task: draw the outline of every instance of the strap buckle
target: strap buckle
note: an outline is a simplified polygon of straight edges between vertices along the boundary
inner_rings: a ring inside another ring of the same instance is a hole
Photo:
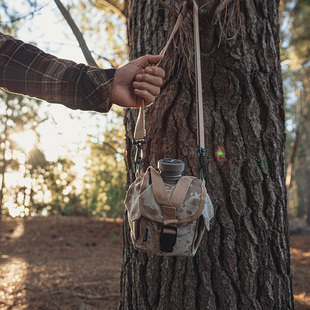
[[[141,167],[143,160],[143,153],[142,148],[144,143],[145,145],[146,141],[146,138],[142,139],[144,140],[137,140],[133,139],[133,143],[136,147],[135,161],[136,167],[136,172],[140,172],[141,171]]]
[[[161,230],[160,241],[160,250],[163,252],[169,252],[169,253],[173,252],[173,248],[176,242],[177,236],[177,227],[173,226],[165,225],[163,225]]]

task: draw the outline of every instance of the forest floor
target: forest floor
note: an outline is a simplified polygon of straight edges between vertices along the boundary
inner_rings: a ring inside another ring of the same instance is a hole
[[[110,220],[94,218],[68,217],[39,218],[17,219],[4,219],[0,225],[0,310],[18,310],[22,309],[39,310],[48,310],[57,309],[62,310],[85,309],[113,310],[118,309],[120,277],[120,272],[122,256],[121,228],[122,220]],[[291,236],[291,253],[295,302],[295,310],[302,310],[310,309],[310,230],[300,230],[298,234]]]

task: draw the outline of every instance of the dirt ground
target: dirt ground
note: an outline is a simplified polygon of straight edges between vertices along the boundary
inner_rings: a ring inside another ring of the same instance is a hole
[[[119,297],[119,283],[122,254],[121,231],[121,220],[115,221],[93,218],[69,217],[50,217],[46,218],[12,219],[4,219],[0,226],[0,310],[7,310],[29,309],[34,310],[48,310],[57,309],[61,310],[86,309],[112,310],[117,309]],[[291,237],[291,250],[295,304],[296,310],[303,310],[310,309],[310,234],[303,235],[299,234]]]
[[[0,249],[1,253],[0,264],[0,310],[15,309],[47,310],[54,309],[117,309],[119,297],[120,270],[122,257],[121,230],[121,221],[109,221],[101,219],[76,217],[50,217],[46,218],[35,218],[12,220],[4,220],[0,225]]]

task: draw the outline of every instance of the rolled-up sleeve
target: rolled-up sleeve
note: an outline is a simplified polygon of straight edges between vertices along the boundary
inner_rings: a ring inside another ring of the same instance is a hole
[[[108,112],[111,107],[109,100],[115,69],[103,69],[82,64],[78,64],[72,61],[61,59],[46,53],[31,44],[27,44],[10,36],[0,33],[0,87],[10,92],[18,93],[45,100],[52,103],[60,103],[72,109],[88,110],[102,112]]]

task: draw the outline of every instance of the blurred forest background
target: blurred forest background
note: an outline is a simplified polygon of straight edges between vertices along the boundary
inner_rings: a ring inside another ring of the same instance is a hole
[[[113,218],[122,217],[126,180],[124,159],[124,131],[122,123],[122,110],[114,108],[106,115],[89,112],[72,111],[59,105],[53,105],[27,97],[9,93],[0,90],[0,215],[15,217],[20,216],[53,215],[96,216]],[[310,223],[310,122],[310,60],[310,4],[308,0],[284,0],[280,2],[281,22],[281,56],[285,97],[287,145],[286,144],[288,200],[290,216]],[[86,63],[78,43],[70,27],[58,8],[59,0],[7,0],[0,0],[0,31],[35,45],[47,52],[63,58]],[[126,6],[123,0],[62,0],[65,9],[71,16],[81,32],[97,65],[104,68],[117,67],[128,61],[128,53],[126,29]]]

